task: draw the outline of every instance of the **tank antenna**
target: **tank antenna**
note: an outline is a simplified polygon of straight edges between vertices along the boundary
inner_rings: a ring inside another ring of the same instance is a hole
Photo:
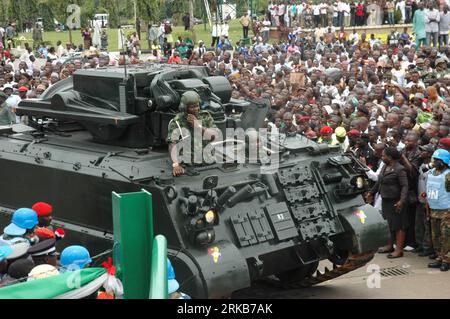
[[[125,38],[124,31],[122,25],[120,28],[121,35],[122,49],[122,54],[124,58],[124,66],[125,80],[127,77],[127,63],[126,59],[125,42],[124,44]]]

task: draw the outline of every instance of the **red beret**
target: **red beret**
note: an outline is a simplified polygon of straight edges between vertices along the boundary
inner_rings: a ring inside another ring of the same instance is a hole
[[[348,132],[348,136],[353,136],[357,137],[355,136],[360,136],[360,131],[356,130],[357,129],[353,129]]]
[[[321,128],[320,133],[321,135],[325,135],[330,134],[334,131],[333,130],[330,126],[325,126]]]
[[[55,233],[49,229],[44,227],[38,227],[34,232],[37,237],[44,239],[51,239],[56,237]]]
[[[52,206],[44,202],[38,202],[33,205],[32,208],[38,215],[38,217],[41,217],[51,215],[53,210]]]
[[[24,86],[22,86],[19,88],[19,92],[28,92],[28,88]]]
[[[5,50],[4,55],[6,58],[10,58],[11,56],[10,52],[6,51]]]
[[[308,116],[301,116],[300,119],[299,119],[301,123],[304,123],[309,121],[310,119],[310,117]]]
[[[450,138],[441,138],[439,142],[439,144],[440,144],[445,147],[450,148]]]

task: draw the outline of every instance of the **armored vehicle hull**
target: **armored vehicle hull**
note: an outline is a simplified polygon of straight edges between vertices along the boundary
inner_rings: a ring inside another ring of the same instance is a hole
[[[55,90],[42,100],[23,102],[18,109],[19,114],[30,116],[33,120],[51,118],[59,124],[36,125],[37,131],[16,134],[5,128],[0,137],[0,186],[1,226],[8,224],[12,211],[20,207],[28,207],[38,201],[47,201],[54,206],[54,224],[63,227],[67,232],[63,245],[74,243],[86,245],[94,255],[113,247],[112,232],[111,192],[124,193],[144,189],[152,193],[153,199],[155,233],[167,236],[170,254],[182,291],[198,298],[214,298],[227,297],[234,291],[250,286],[253,281],[274,276],[273,283],[283,287],[311,285],[336,277],[363,265],[372,258],[375,250],[386,242],[389,236],[385,222],[377,211],[363,202],[364,182],[364,169],[352,156],[342,156],[338,150],[318,145],[301,136],[289,137],[277,142],[280,146],[276,166],[263,164],[259,161],[217,163],[188,167],[184,176],[176,178],[172,177],[172,164],[161,134],[151,130],[151,112],[159,112],[153,107],[162,101],[150,94],[147,101],[139,100],[140,105],[154,105],[130,122],[126,122],[134,115],[125,102],[123,110],[111,110],[101,116],[99,108],[91,119],[83,114],[80,100],[88,100],[68,82],[59,88],[72,96],[64,98]],[[329,259],[337,266],[333,270],[314,276],[319,260]],[[215,115],[217,123],[227,122],[226,127],[240,123],[222,112]],[[150,131],[135,139],[133,125]],[[228,97],[223,91],[219,103]],[[115,123],[108,120],[115,117],[120,119]],[[74,77],[73,84],[83,79]],[[121,134],[114,134],[116,125]],[[109,128],[106,133],[98,127]],[[67,111],[58,113],[58,107]],[[129,79],[127,85],[135,85]],[[233,105],[221,103],[222,107]]]

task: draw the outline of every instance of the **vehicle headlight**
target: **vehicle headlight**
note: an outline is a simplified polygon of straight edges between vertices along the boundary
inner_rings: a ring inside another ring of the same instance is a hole
[[[215,234],[214,230],[210,229],[212,230],[203,231],[198,233],[195,237],[195,242],[199,245],[205,245],[213,243],[215,240]]]
[[[213,224],[215,222],[216,216],[215,212],[211,210],[210,210],[205,214],[204,218],[205,216],[205,221],[209,224]]]

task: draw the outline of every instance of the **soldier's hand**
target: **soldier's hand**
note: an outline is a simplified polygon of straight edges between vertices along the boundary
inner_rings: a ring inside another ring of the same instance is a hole
[[[182,176],[185,173],[184,168],[180,165],[173,167],[173,176],[176,177]]]
[[[187,117],[187,121],[189,125],[193,128],[196,120],[198,119],[192,114],[188,114]]]

